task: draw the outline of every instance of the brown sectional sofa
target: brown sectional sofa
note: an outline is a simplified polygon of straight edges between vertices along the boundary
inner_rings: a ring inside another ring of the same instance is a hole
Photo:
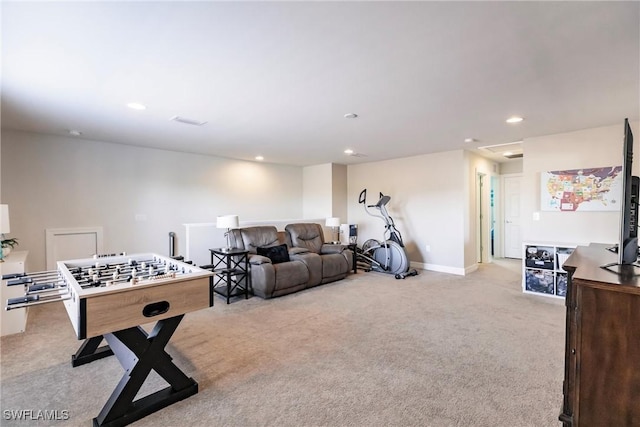
[[[343,245],[325,244],[322,227],[315,223],[299,223],[286,225],[285,231],[279,231],[273,226],[258,226],[235,229],[231,230],[231,243],[233,247],[248,250],[252,293],[265,299],[284,295],[318,285],[342,279],[353,269],[352,252]]]

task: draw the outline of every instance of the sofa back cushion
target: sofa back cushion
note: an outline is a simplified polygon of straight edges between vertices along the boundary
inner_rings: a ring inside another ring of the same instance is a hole
[[[257,248],[260,247],[276,246],[283,243],[279,234],[275,226],[256,226],[252,227],[241,228],[232,230],[232,243],[234,243],[236,247],[240,247],[248,251],[253,254],[257,254]]]
[[[295,224],[289,224],[284,228],[289,234],[292,246],[306,248],[310,251],[319,254],[324,243],[324,237],[322,227],[316,223],[297,223]]]

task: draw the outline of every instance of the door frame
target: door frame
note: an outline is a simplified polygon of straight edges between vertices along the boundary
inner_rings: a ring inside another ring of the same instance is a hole
[[[493,257],[490,248],[491,242],[490,235],[491,209],[490,204],[491,174],[482,172],[476,170],[475,183],[475,198],[476,246],[476,263],[491,263]]]

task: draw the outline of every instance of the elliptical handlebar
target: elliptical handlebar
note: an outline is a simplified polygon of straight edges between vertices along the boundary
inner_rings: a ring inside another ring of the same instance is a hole
[[[358,202],[360,204],[364,204],[368,208],[379,208],[388,204],[390,200],[390,196],[385,196],[381,191],[379,194],[379,199],[377,203],[373,205],[366,205],[366,199],[367,189],[363,189],[360,193],[359,195]]]
[[[366,203],[366,195],[367,189],[363,189],[360,194],[359,197],[358,202],[359,204],[363,204]]]
[[[368,215],[382,219],[385,223],[385,230],[383,236],[383,241],[390,239],[395,241],[404,247],[401,234],[400,233],[395,226],[395,222],[388,212],[386,206],[392,197],[384,195],[381,191],[379,194],[380,197],[377,203],[373,205],[366,205],[366,197],[367,189],[363,189],[360,193],[358,202],[364,205],[365,210]],[[378,213],[374,213],[369,210],[371,208],[375,208]]]
[[[379,207],[376,205],[366,205],[366,197],[367,189],[363,189],[359,195],[359,199],[358,200],[359,204],[364,204],[366,208],[370,208]]]
[[[366,196],[367,190],[366,188],[361,191],[359,198],[359,203],[364,205],[365,211],[368,215],[382,219],[386,223],[385,230],[385,234],[383,237],[383,241],[387,240],[386,233],[389,229],[389,225],[394,223],[392,219],[391,219],[386,211],[385,205],[389,202],[390,198],[389,196],[385,196],[380,191],[380,199],[376,204],[372,205],[366,205]],[[378,213],[374,213],[370,211],[371,207],[377,209]]]
[[[390,196],[386,196],[381,193],[380,194],[380,198],[378,202],[373,206],[380,208],[388,204],[390,200]]]

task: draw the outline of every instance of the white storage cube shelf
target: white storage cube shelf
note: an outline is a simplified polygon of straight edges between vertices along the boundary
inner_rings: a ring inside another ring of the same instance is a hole
[[[532,242],[523,244],[523,280],[522,285],[524,293],[533,294],[557,298],[565,298],[567,289],[567,272],[561,267],[575,249],[576,245],[567,244],[541,243]]]

